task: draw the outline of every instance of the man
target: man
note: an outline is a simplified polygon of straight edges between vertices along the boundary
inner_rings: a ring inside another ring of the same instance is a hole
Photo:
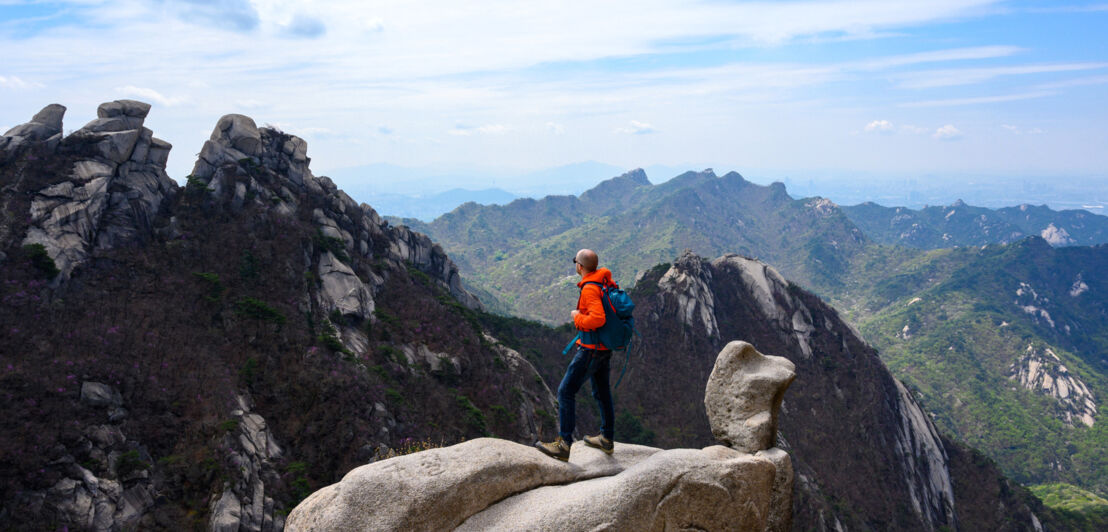
[[[605,324],[605,314],[602,299],[602,287],[613,284],[610,269],[597,267],[599,261],[596,252],[588,249],[581,249],[574,258],[576,273],[582,277],[577,286],[581,289],[577,306],[570,314],[575,326],[580,332],[577,342],[577,350],[558,389],[560,435],[551,443],[536,442],[535,446],[544,453],[562,461],[568,461],[575,427],[575,396],[587,378],[590,380],[593,396],[598,402],[602,421],[602,434],[584,437],[585,444],[611,454],[614,448],[614,410],[609,383],[610,361],[612,352],[600,342],[595,331]]]

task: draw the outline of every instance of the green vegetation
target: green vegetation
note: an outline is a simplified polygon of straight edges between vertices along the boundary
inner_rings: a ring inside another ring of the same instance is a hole
[[[252,386],[256,381],[258,374],[258,360],[254,357],[248,357],[239,372],[240,377],[248,386]]]
[[[424,272],[418,269],[410,265],[406,268],[409,274],[414,280],[425,286],[430,287],[434,286],[433,282],[429,276]]]
[[[408,366],[408,359],[403,353],[391,345],[387,344],[380,344],[377,349],[378,353],[387,360],[391,360],[403,366]]]
[[[336,328],[328,321],[324,321],[322,333],[316,337],[317,342],[333,352],[342,353],[350,357],[354,356],[353,352],[344,345],[339,337]]]
[[[446,214],[432,223],[413,226],[430,235],[455,259],[472,292],[497,311],[551,323],[563,323],[578,293],[569,259],[581,246],[601,250],[601,261],[625,288],[640,274],[647,280],[634,287],[635,297],[652,297],[659,291],[655,282],[685,248],[710,259],[728,252],[752,256],[772,265],[794,283],[789,292],[798,296],[800,286],[831,302],[876,347],[893,374],[918,393],[940,429],[985,451],[1010,476],[1023,483],[1064,481],[1101,491],[1108,490],[1108,422],[1100,420],[1091,428],[1070,417],[1057,399],[1023,387],[1011,378],[1016,364],[1029,347],[1054,352],[1073,377],[1080,380],[1096,398],[1108,397],[1108,363],[1101,359],[1108,350],[1108,301],[1100,272],[1108,271],[1108,252],[1094,248],[1052,248],[1037,237],[1008,245],[986,244],[998,238],[1010,238],[1012,228],[1043,213],[1024,212],[997,213],[985,210],[938,208],[927,211],[927,224],[943,224],[944,230],[921,233],[915,244],[897,241],[907,229],[892,230],[892,210],[862,214],[888,218],[858,224],[883,234],[874,240],[916,247],[873,244],[841,209],[809,199],[791,199],[780,186],[757,186],[738,177],[688,173],[656,186],[622,176],[577,197],[554,197],[502,206],[476,206]],[[1036,302],[1016,295],[1021,282],[1034,286],[1041,299]],[[1079,297],[1069,293],[1082,278],[1090,288]],[[820,358],[824,371],[838,371],[830,359]],[[927,249],[951,243],[974,244],[970,247]],[[492,326],[493,335],[508,343],[500,327]],[[622,418],[632,431],[640,430],[629,417]],[[603,190],[619,190],[617,203]]]
[[[385,390],[385,395],[387,400],[394,405],[403,405],[405,401],[403,395],[399,391],[394,388],[389,388]]]
[[[616,282],[630,288],[637,274],[662,263],[670,262],[687,248],[711,258],[729,252],[756,254],[781,268],[791,278],[807,281],[836,278],[851,256],[862,248],[848,221],[840,213],[816,217],[803,200],[793,200],[777,188],[750,184],[735,173],[719,177],[709,174],[688,174],[661,185],[651,186],[635,176],[616,178],[597,187],[619,190],[620,201],[614,203],[606,193],[586,193],[578,197],[549,197],[533,202],[520,202],[505,206],[485,206],[452,212],[430,223],[413,227],[430,235],[454,258],[468,284],[491,309],[548,323],[564,323],[577,294],[571,259],[582,246],[601,250],[601,264],[612,270]],[[838,245],[813,248],[811,242],[833,242]]]
[[[1024,484],[1063,481],[1100,491],[1108,490],[1108,460],[1102,453],[1108,446],[1108,430],[1101,419],[1091,428],[1072,417],[1067,421],[1064,405],[1037,387],[1030,391],[1011,377],[1030,351],[1048,358],[1047,349],[1060,360],[1055,364],[1042,363],[1043,369],[1064,365],[1071,377],[1078,379],[1098,398],[1108,393],[1108,380],[1097,354],[1104,352],[1105,324],[1101,321],[1108,304],[1102,296],[1072,297],[1070,290],[1082,272],[1104,270],[1108,257],[1089,248],[1052,249],[1041,241],[1029,240],[1010,245],[933,251],[910,256],[886,276],[863,283],[838,299],[896,376],[920,392],[925,408],[935,414],[935,423],[943,430],[987,453],[1012,478]],[[1049,310],[1051,320],[1025,310],[1025,306]]]
[[[46,279],[52,279],[58,275],[60,271],[46,249],[42,244],[35,243],[26,245],[22,248],[34,268]]]
[[[210,302],[219,302],[222,298],[225,289],[218,274],[205,272],[193,272],[193,276],[197,278],[207,285],[207,292],[203,297]]]
[[[191,175],[186,176],[186,185],[184,189],[185,196],[194,197],[209,193],[214,192],[214,189],[209,188],[206,183],[199,178],[190,174]]]
[[[647,428],[639,417],[634,415],[627,411],[621,411],[616,415],[615,424],[615,434],[619,441],[625,441],[629,443],[652,446],[655,441],[655,435],[654,431]]]
[[[352,261],[346,251],[345,243],[342,239],[324,235],[321,230],[317,230],[313,240],[315,247],[321,252],[330,252],[339,260],[348,264]]]
[[[1108,530],[1108,499],[1073,485],[1060,483],[1031,486],[1031,492],[1046,505],[1056,511],[1066,524],[1066,530],[1076,530],[1097,531]]]
[[[255,298],[247,297],[243,297],[238,300],[236,304],[236,314],[249,318],[265,321],[269,321],[282,326],[286,321],[286,317],[281,313],[264,302]]]
[[[242,280],[247,281],[253,281],[257,279],[259,275],[259,261],[250,250],[245,250],[240,259],[239,275]]]
[[[468,397],[459,394],[455,398],[459,407],[461,407],[465,413],[465,418],[468,425],[472,430],[480,434],[487,436],[489,435],[486,425],[486,420],[483,412],[471,402]]]
[[[287,475],[291,478],[289,485],[294,497],[289,507],[294,507],[310,495],[313,491],[311,484],[307,476],[309,468],[307,462],[297,461],[293,461],[285,465],[284,470]]]
[[[151,465],[143,460],[138,450],[130,450],[123,453],[119,456],[116,468],[118,478],[124,479],[133,473],[148,469]]]

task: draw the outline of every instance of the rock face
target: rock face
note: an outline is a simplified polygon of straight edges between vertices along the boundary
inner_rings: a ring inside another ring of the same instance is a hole
[[[325,316],[335,313],[358,320],[374,319],[375,296],[386,280],[374,271],[355,272],[351,265],[354,256],[381,262],[393,269],[415,268],[446,289],[462,304],[471,308],[481,308],[481,302],[462,287],[457,268],[441,248],[427,237],[403,227],[392,227],[368,205],[357,203],[326,177],[315,177],[310,170],[306,141],[269,127],[259,127],[247,116],[234,114],[222,117],[205,143],[185,189],[208,194],[211,201],[228,203],[233,211],[240,211],[247,205],[269,210],[277,217],[292,218],[302,206],[311,211],[311,220],[317,231],[313,250],[306,250],[307,255],[319,255],[315,270],[319,280],[315,300]],[[339,320],[331,320],[337,331],[337,336],[348,349],[356,352],[365,346],[365,334],[355,328],[347,327]]]
[[[699,398],[688,391],[720,379],[722,352],[741,347],[705,335],[705,323],[714,322],[721,338],[742,338],[766,352],[785,357],[801,386],[782,401],[777,444],[792,455],[796,481],[793,515],[799,529],[866,529],[929,530],[974,525],[990,529],[1003,528],[1008,521],[997,516],[996,507],[1007,508],[1015,528],[1032,526],[1040,509],[998,483],[1005,482],[997,469],[950,456],[965,456],[967,451],[944,439],[915,399],[888,371],[875,352],[847,322],[817,297],[786,281],[773,267],[753,259],[728,254],[710,261],[690,253],[675,260],[670,268],[648,271],[635,286],[637,326],[642,333],[643,359],[635,362],[635,373],[621,390],[624,405],[640,413],[644,427],[672,427],[675,433],[703,445],[717,438],[748,446],[751,452],[765,446],[774,422],[763,413],[735,411],[736,402],[712,408],[710,395],[704,398],[708,416],[699,419],[688,405]],[[751,369],[732,373],[732,379],[756,379],[761,363],[750,363]],[[988,484],[990,502],[981,502],[982,483]],[[676,445],[670,435],[657,435],[663,445]],[[702,310],[711,308],[710,316],[702,317]]]
[[[27,494],[33,507],[37,507],[44,522],[60,522],[99,532],[139,526],[144,515],[155,503],[156,492],[150,471],[154,461],[143,445],[128,439],[120,428],[119,418],[114,413],[122,404],[119,391],[102,383],[84,382],[81,389],[82,402],[107,413],[108,423],[87,425],[81,432],[75,453],[61,455],[54,463],[64,465],[66,475],[43,493]]]
[[[1033,392],[1050,397],[1059,404],[1059,416],[1066,423],[1072,426],[1078,422],[1090,427],[1094,425],[1098,408],[1095,398],[1085,383],[1077,376],[1072,374],[1050,347],[1036,349],[1035,345],[1029,344],[1024,354],[1009,367],[1009,378],[1020,383],[1023,387]]]
[[[52,104],[0,139],[0,237],[2,368],[6,401],[19,403],[0,444],[3,466],[0,528],[35,529],[45,526],[98,530],[208,527],[215,530],[281,530],[284,516],[305,486],[330,483],[378,451],[382,456],[421,438],[457,439],[491,433],[531,441],[549,433],[555,400],[529,359],[484,333],[473,311],[481,302],[462,288],[455,264],[427,236],[386,223],[370,206],[357,203],[327,178],[312,175],[305,141],[235,114],[220,118],[183,188],[164,173],[170,147],[143,127],[150,105],[119,100],[101,105],[96,119],[67,137],[61,132],[65,107]],[[44,259],[38,248],[23,245],[39,244],[61,272],[46,280],[33,259]],[[307,463],[313,471],[290,473],[287,466]]]
[[[736,530],[789,530],[791,526],[792,465],[788,454],[772,446],[773,438],[757,452],[715,445],[701,450],[681,449],[665,450],[617,442],[612,456],[575,442],[568,464],[553,460],[529,447],[503,440],[484,438],[376,462],[353,470],[339,482],[311,495],[290,513],[286,528],[291,531],[326,530]],[[704,400],[709,409],[748,411],[751,417],[776,419],[776,408],[793,377],[779,359],[758,354],[749,344],[734,342],[720,354]],[[754,378],[741,378],[734,373],[756,368]]]
[[[62,132],[62,121],[66,108],[59,104],[50,104],[34,115],[29,123],[23,124],[15,127],[6,132],[0,139],[0,148],[7,148],[12,151],[25,142],[42,141],[52,142],[55,146],[60,141]]]
[[[236,422],[236,429],[224,435],[223,447],[228,450],[230,461],[237,466],[238,478],[225,482],[221,496],[212,503],[209,529],[215,532],[235,532],[241,530],[252,530],[266,532],[283,530],[283,517],[274,515],[274,498],[266,493],[266,485],[272,486],[279,483],[275,463],[282,455],[282,451],[271,434],[263,417],[251,411],[253,405],[250,397],[241,395],[237,397],[238,407],[231,412],[231,419]]]
[[[705,406],[714,437],[742,452],[753,453],[774,447],[777,432],[777,414],[786,390],[796,376],[794,363],[782,357],[771,357],[761,354],[748,342],[734,341],[727,344],[720,354],[708,380],[705,398]]]
[[[5,135],[5,158],[13,156],[19,146],[35,142],[44,142],[47,152],[62,150],[81,153],[66,176],[34,194],[30,210],[30,221],[23,244],[42,244],[56,264],[62,280],[69,278],[73,270],[95,253],[146,238],[151,234],[154,219],[176,191],[176,185],[164,171],[171,145],[155,137],[143,124],[150,108],[149,104],[128,100],[104,103],[97,109],[98,118],[62,140],[61,125],[65,107],[53,103],[36,114],[30,123],[15,127]]]

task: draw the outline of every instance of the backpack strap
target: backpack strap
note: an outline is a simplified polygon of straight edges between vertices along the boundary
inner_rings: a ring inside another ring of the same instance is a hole
[[[563,351],[563,355],[568,354],[574,345],[581,337],[581,333],[579,331],[576,336],[569,342]]]
[[[583,292],[583,288],[585,285],[592,284],[601,288],[601,299],[603,305],[604,299],[604,285],[598,282],[593,281],[589,281],[582,284],[577,304],[577,307],[580,307],[581,292]],[[572,349],[574,345],[582,336],[582,332],[578,331],[571,341],[567,345],[563,351],[563,355],[567,355]],[[614,309],[609,300],[608,307]]]

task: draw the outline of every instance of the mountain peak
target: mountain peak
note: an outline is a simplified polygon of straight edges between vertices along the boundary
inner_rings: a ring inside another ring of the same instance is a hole
[[[615,179],[626,179],[638,185],[645,186],[650,186],[651,184],[645,171],[641,168],[636,168],[619,176]]]
[[[644,170],[638,168],[606,180],[594,187],[581,194],[580,199],[586,202],[595,202],[612,203],[614,198],[626,198],[635,188],[652,186]],[[622,203],[616,200],[614,203]]]

